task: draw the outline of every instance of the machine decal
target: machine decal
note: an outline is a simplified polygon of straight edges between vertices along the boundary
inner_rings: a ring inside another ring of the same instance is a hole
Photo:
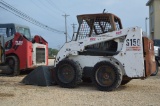
[[[22,45],[23,43],[23,41],[15,41],[15,45]]]
[[[116,31],[116,35],[118,35],[122,34],[122,31],[118,31],[117,33]]]
[[[21,35],[17,40],[17,41],[21,41],[21,43],[15,41],[15,45],[12,47],[16,50],[17,50],[19,46],[20,43],[22,46],[23,42],[23,37]],[[18,45],[18,43],[19,43],[19,44]]]
[[[127,39],[126,42],[126,46],[140,46],[140,39]]]
[[[97,39],[95,38],[90,38],[90,41],[95,41]]]
[[[135,46],[131,47],[126,47],[126,51],[140,51],[142,49],[140,48],[142,47],[138,46],[133,47]]]
[[[126,42],[126,50],[129,51],[140,51],[141,50],[140,43],[140,39],[127,39]]]

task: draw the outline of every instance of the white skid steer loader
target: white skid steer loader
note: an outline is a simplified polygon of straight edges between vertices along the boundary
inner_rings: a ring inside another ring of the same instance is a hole
[[[110,91],[115,89],[121,85],[128,83],[132,79],[144,79],[151,75],[156,69],[153,42],[146,37],[143,37],[142,28],[137,27],[122,29],[121,19],[110,13],[103,13],[101,14],[91,14],[81,15],[77,16],[79,24],[77,35],[73,35],[72,41],[65,43],[58,53],[55,62],[55,77],[56,81],[59,85],[63,87],[70,88],[76,87],[76,85],[82,81],[82,77],[90,77],[98,89],[104,91]]]

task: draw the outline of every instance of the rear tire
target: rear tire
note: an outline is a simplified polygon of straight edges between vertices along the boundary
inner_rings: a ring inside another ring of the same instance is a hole
[[[7,57],[6,58],[6,64],[10,65],[9,66],[13,71],[11,75],[16,76],[20,74],[19,65],[19,61],[17,57],[15,56],[9,56]]]
[[[159,70],[158,62],[156,60],[156,71],[155,72],[150,75],[152,76],[156,76]]]
[[[68,59],[65,59],[61,61],[56,65],[56,70],[55,72],[56,76],[55,74],[56,82],[62,87],[69,88],[73,88],[77,86],[77,84],[81,82],[82,74],[82,72],[79,67],[76,63],[76,62],[73,61]]]
[[[93,79],[92,77],[93,82],[98,89],[102,91],[111,91],[117,88],[118,88],[121,83],[122,79],[122,72],[118,66],[118,65],[112,62],[103,61],[98,63],[94,66],[93,71],[93,76],[92,74]]]

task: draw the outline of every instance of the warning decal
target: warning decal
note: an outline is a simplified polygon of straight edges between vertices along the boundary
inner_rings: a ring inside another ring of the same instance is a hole
[[[141,49],[141,47],[140,46],[136,46],[134,47],[126,47],[126,51],[140,51]]]
[[[140,51],[141,49],[141,45],[140,47],[141,42],[140,44],[140,39],[126,39],[126,50],[129,51]]]

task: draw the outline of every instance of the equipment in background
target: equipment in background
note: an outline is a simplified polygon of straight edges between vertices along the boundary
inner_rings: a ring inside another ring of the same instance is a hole
[[[153,74],[152,72],[152,76],[156,76],[158,74],[160,63],[160,39],[156,39],[152,40],[154,41],[154,50],[156,63],[156,70]]]
[[[30,32],[29,27],[15,24],[11,23],[12,24],[0,24],[0,39],[1,49],[0,51],[1,55],[0,74],[9,74],[14,76],[19,75],[21,70],[33,69],[38,66],[43,65],[48,65],[48,43],[42,37],[37,35],[32,38]],[[5,71],[9,68],[12,69],[9,71]],[[7,67],[7,69],[4,68]]]

